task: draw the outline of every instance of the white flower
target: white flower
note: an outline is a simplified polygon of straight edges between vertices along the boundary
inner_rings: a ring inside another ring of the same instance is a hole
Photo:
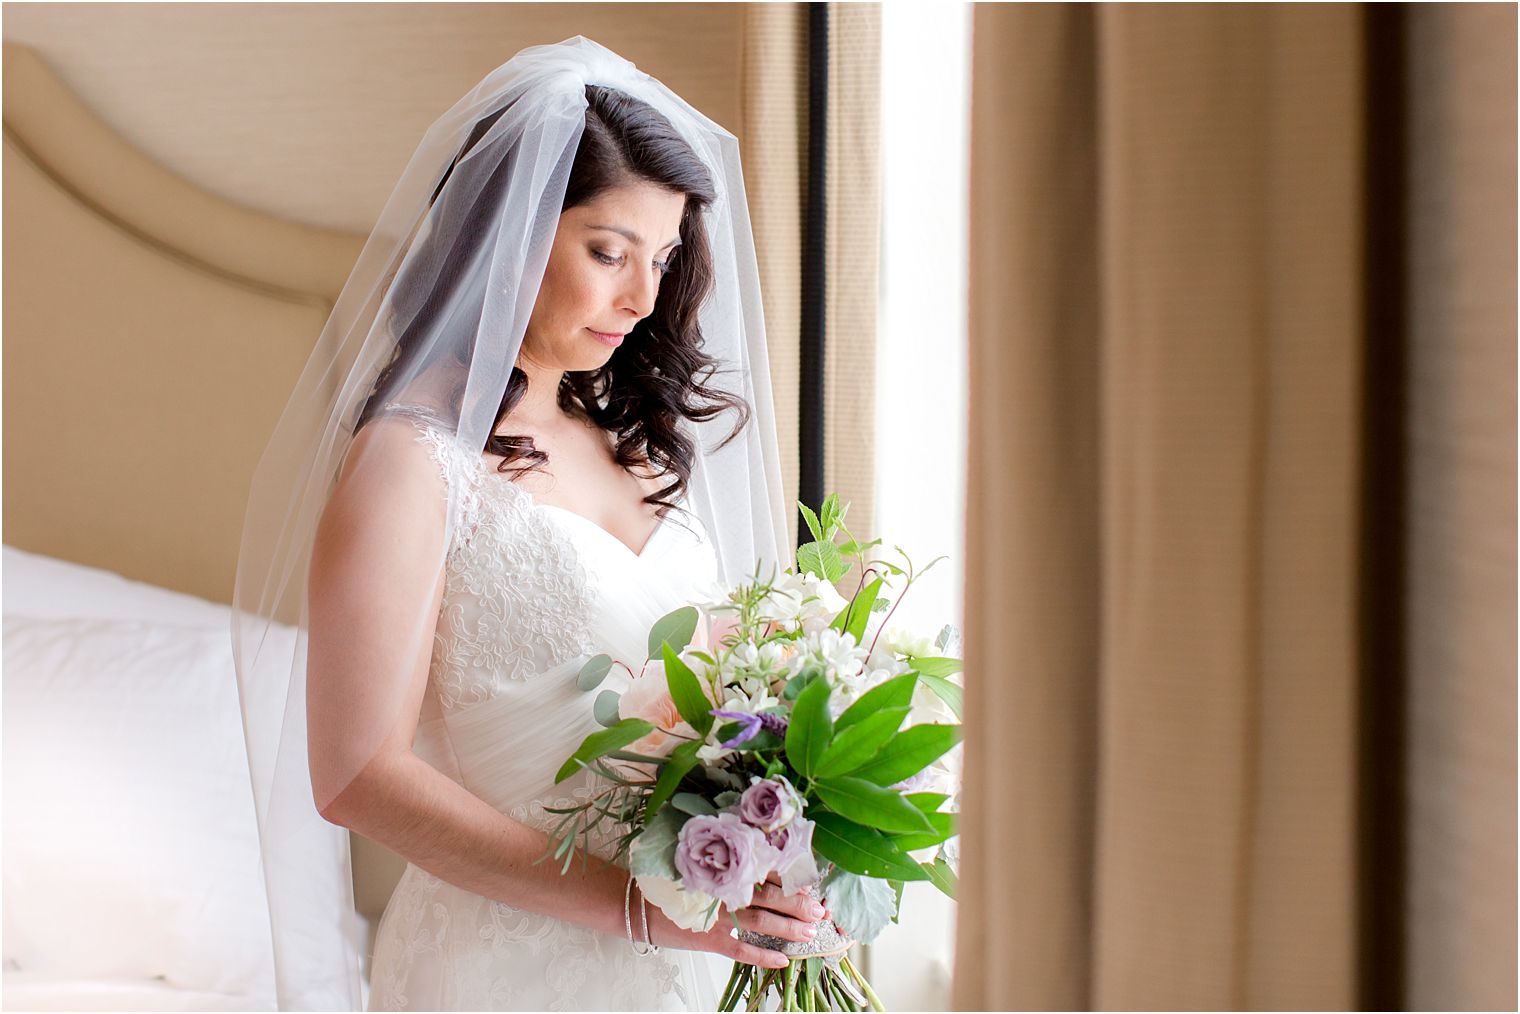
[[[713,904],[714,898],[704,892],[686,889],[676,882],[664,877],[640,876],[634,878],[638,887],[648,901],[654,904],[675,924],[688,931],[705,932],[713,927],[719,910]],[[706,915],[709,906],[713,909],[711,916]]]
[[[904,722],[905,727],[926,723],[951,724],[959,724],[960,720],[940,695],[922,682],[918,682],[914,687],[909,714]]]
[[[767,708],[779,705],[781,700],[771,695],[768,683],[762,680],[745,679],[738,685],[725,688],[726,697],[722,709],[759,715]]]
[[[841,611],[848,607],[848,602],[837,590],[834,584],[810,572],[801,576],[803,600],[799,615],[803,632],[813,633],[829,626]]]
[[[771,583],[770,591],[756,604],[756,614],[759,619],[772,621],[785,625],[797,620],[801,613],[806,592],[806,586],[799,576],[789,572],[784,572]]]
[[[697,757],[703,764],[716,765],[738,751],[732,749],[724,748],[713,742],[706,742],[696,750]],[[719,723],[714,722],[714,730]]]
[[[866,653],[865,649],[856,643],[854,636],[849,633],[841,633],[832,629],[824,629],[806,635],[797,642],[799,648],[789,661],[791,672],[795,674],[809,667],[815,667],[822,670],[833,686],[852,680],[860,674],[864,664]]]
[[[932,640],[927,637],[914,634],[902,628],[894,626],[886,629],[881,636],[886,649],[894,654],[912,657],[934,657],[935,649]]]

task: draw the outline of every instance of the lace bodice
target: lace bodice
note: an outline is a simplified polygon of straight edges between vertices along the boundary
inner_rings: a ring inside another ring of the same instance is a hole
[[[585,736],[600,729],[592,710],[593,695],[579,689],[576,678],[586,658],[604,651],[637,674],[645,661],[647,632],[658,617],[704,596],[717,573],[716,557],[699,518],[683,511],[670,512],[638,554],[585,516],[538,502],[424,409],[393,409],[414,424],[416,436],[452,492],[444,591],[435,630],[428,686],[413,748],[420,756],[515,821],[549,833],[563,818],[550,809],[580,803],[611,784],[584,770],[555,785],[554,773]],[[372,982],[373,1002],[381,1009],[584,1009],[679,1009],[716,1002],[716,989],[728,972],[715,955],[678,951],[636,958],[626,940],[472,894],[410,864],[380,926]],[[620,829],[608,821],[592,834],[592,852],[612,859]],[[616,665],[600,687],[622,693],[632,677]],[[706,981],[717,967],[713,996],[682,986]]]

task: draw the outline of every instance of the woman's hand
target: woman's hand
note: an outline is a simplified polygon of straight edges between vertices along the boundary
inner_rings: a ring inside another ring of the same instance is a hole
[[[780,882],[773,872],[764,883],[756,887],[751,904],[734,912],[741,928],[758,933],[790,940],[805,941],[814,938],[814,921],[827,915],[825,908],[802,890],[789,896],[783,894]],[[736,934],[726,905],[720,902],[716,922],[706,933],[684,930],[673,923],[654,905],[648,905],[650,935],[654,944],[676,948],[708,951],[756,966],[775,968],[785,967],[790,960],[780,952],[741,941]],[[640,915],[635,922],[636,937],[642,924]]]

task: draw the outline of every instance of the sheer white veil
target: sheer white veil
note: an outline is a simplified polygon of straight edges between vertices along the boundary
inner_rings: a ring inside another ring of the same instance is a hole
[[[438,480],[420,505],[409,449],[374,426],[396,411],[425,412],[463,447],[479,455],[492,433],[548,259],[586,119],[588,84],[621,91],[657,111],[707,168],[715,198],[704,209],[689,202],[682,247],[707,246],[713,272],[697,315],[701,352],[717,361],[705,384],[743,399],[751,413],[740,430],[734,411],[675,421],[691,445],[687,505],[706,527],[727,582],[790,560],[757,266],[736,139],[651,77],[599,44],[578,36],[557,44],[529,47],[490,73],[427,130],[376,223],[297,383],[252,479],[234,591],[232,638],[270,914],[277,992],[280,1009],[362,1009],[365,989],[359,958],[367,940],[348,865],[348,833],[319,812],[383,749],[431,648],[437,618],[435,593],[462,506],[463,488]],[[417,517],[387,574],[390,629],[403,631],[407,650],[366,655],[363,643],[351,646],[364,665],[345,675],[308,669],[308,570],[318,530],[362,531],[367,513],[403,510]],[[341,476],[350,508],[326,511]],[[666,340],[650,326],[613,353],[628,355],[633,339]]]

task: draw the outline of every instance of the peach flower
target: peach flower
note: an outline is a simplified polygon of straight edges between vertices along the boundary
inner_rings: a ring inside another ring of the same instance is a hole
[[[695,730],[683,720],[669,692],[662,664],[650,663],[644,674],[632,679],[619,701],[619,715],[623,718],[641,718],[653,724],[656,729],[625,747],[629,751],[654,756],[666,756],[683,741],[680,737],[696,738]]]

